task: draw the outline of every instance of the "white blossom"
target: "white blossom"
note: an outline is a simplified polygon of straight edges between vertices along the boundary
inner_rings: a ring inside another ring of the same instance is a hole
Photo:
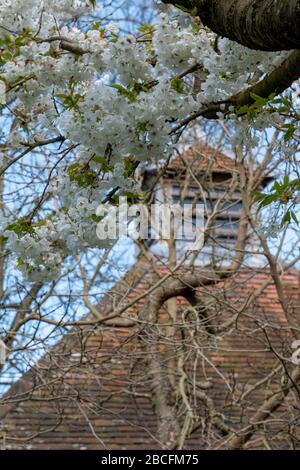
[[[189,15],[165,7],[172,14],[160,13],[153,30],[148,33],[153,40],[144,42],[138,39],[139,35],[121,35],[116,24],[111,22],[106,26],[91,25],[82,30],[74,26],[73,18],[79,19],[92,12],[91,2],[82,0],[0,0],[0,29],[7,32],[8,47],[15,47],[15,52],[1,65],[0,104],[4,106],[8,98],[14,102],[14,113],[23,119],[23,125],[12,130],[7,143],[12,155],[19,150],[25,126],[29,141],[34,142],[61,134],[69,145],[77,146],[72,162],[83,166],[78,168],[90,173],[91,183],[86,185],[71,178],[69,168],[63,161],[49,182],[49,189],[59,196],[59,203],[54,215],[41,221],[34,221],[27,231],[6,229],[14,218],[2,223],[8,247],[16,256],[18,267],[31,279],[50,279],[57,276],[66,257],[86,248],[103,246],[97,237],[95,215],[97,207],[112,187],[117,187],[124,191],[137,191],[137,184],[132,175],[126,174],[126,163],[131,158],[138,162],[156,163],[170,154],[172,147],[172,129],[182,120],[208,103],[224,100],[245,89],[277,66],[285,59],[287,52],[269,53],[250,50],[225,38],[218,39],[216,48],[216,35],[195,24]],[[247,115],[238,118],[233,108],[226,116],[224,105],[220,110],[219,119],[230,119],[235,129],[233,144],[257,144],[257,132],[273,126],[280,127],[285,122],[280,113],[263,110],[249,120]],[[203,81],[195,96],[191,91],[191,85],[179,78],[179,89],[173,86],[177,78],[197,64]],[[4,164],[4,155],[0,155],[0,166]],[[299,97],[296,88],[293,98]]]

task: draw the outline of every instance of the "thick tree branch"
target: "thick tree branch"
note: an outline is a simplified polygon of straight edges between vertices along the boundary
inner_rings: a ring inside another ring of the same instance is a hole
[[[250,440],[253,435],[257,430],[258,426],[265,422],[282,404],[292,388],[294,387],[294,383],[298,383],[300,378],[300,368],[298,367],[294,369],[291,375],[291,379],[284,388],[280,388],[268,399],[260,406],[250,421],[250,423],[241,431],[231,434],[218,448],[224,447],[229,450],[235,450],[242,449],[246,443]]]
[[[251,94],[255,94],[261,97],[268,98],[273,93],[279,94],[291,86],[300,76],[300,50],[292,52],[283,62],[283,63],[269,74],[262,80],[246,90],[239,93],[230,99],[231,103],[236,106],[242,106],[246,104],[251,104],[252,101]]]
[[[199,117],[204,117],[208,119],[218,119],[219,113],[226,113],[232,105],[236,108],[246,105],[250,105],[254,102],[252,95],[254,94],[267,99],[272,93],[278,95],[291,86],[300,76],[300,50],[293,51],[283,63],[259,82],[243,91],[222,102],[212,103],[193,113],[181,122],[172,131],[172,135],[180,129]]]
[[[300,48],[300,0],[191,0],[162,0],[163,2],[181,6],[192,11],[194,8],[200,17],[204,25],[208,26],[211,30],[220,35],[228,38],[252,49],[271,51],[288,50]]]

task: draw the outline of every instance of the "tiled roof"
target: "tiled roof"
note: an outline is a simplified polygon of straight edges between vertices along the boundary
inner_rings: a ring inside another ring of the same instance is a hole
[[[227,180],[235,174],[239,172],[236,162],[236,159],[228,156],[222,152],[215,149],[207,145],[201,144],[197,144],[187,148],[180,153],[172,157],[169,163],[164,174],[165,177],[172,177],[176,176],[179,180],[185,176],[188,169],[195,175],[198,176],[218,177],[224,180]],[[262,186],[264,186],[274,179],[272,174],[266,174],[262,181]],[[151,167],[145,169],[144,176],[155,174],[157,172],[157,168]]]
[[[228,173],[230,174],[237,170],[235,160],[229,157],[222,152],[206,145],[198,144],[186,149],[176,156],[172,158],[168,166],[168,170],[179,170],[189,166],[195,174],[203,173]]]
[[[150,383],[145,360],[145,354],[140,344],[140,327],[90,326],[74,329],[42,360],[16,383],[6,395],[0,408],[1,436],[1,448],[66,449],[146,449],[161,448],[156,431],[157,423],[151,397]],[[197,362],[187,363],[187,372],[197,364],[196,371],[197,380],[209,380],[212,386],[207,393],[213,398],[217,410],[228,417],[227,424],[238,427],[241,420],[245,423],[266,396],[266,386],[259,386],[239,405],[239,399],[253,385],[267,375],[277,360],[269,345],[270,340],[277,353],[286,356],[291,341],[286,328],[287,324],[273,284],[267,271],[246,270],[233,278],[199,290],[202,299],[206,299],[214,310],[215,323],[223,322],[236,312],[241,313],[224,339],[210,338],[202,330],[195,334],[202,343],[207,359],[191,347],[190,338],[186,340],[186,346],[191,348],[191,354],[197,355]],[[122,292],[130,291],[127,301],[137,297],[168,272],[167,268],[156,266],[156,273],[149,265],[142,263],[132,269],[113,291],[121,298]],[[282,280],[290,311],[295,312],[299,307],[298,290],[298,274],[293,272],[282,275]],[[200,428],[188,441],[185,448],[199,449],[203,444],[203,436]],[[98,308],[104,313],[116,300],[110,291]],[[143,304],[142,298],[126,315],[136,317]],[[274,446],[284,447],[284,436],[272,440]],[[205,415],[205,411],[198,402],[195,412]],[[281,407],[277,412],[277,417],[285,413],[287,408]],[[179,297],[178,304],[182,308],[186,301]],[[257,327],[262,320],[266,325],[264,330]],[[254,299],[250,297],[262,289]],[[275,384],[281,379],[275,377]]]
[[[178,153],[171,158],[164,173],[164,177],[170,176],[183,177],[189,168],[196,176],[203,175],[221,174],[225,177],[231,176],[235,172],[237,172],[236,163],[234,159],[227,156],[225,154],[206,145],[201,144],[197,144],[187,148],[180,153]],[[150,166],[144,169],[144,178],[150,175],[156,175],[159,167]]]

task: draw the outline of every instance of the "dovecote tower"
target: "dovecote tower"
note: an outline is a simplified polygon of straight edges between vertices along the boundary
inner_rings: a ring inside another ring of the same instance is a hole
[[[142,189],[146,192],[152,190],[152,203],[161,204],[179,205],[183,207],[187,205],[197,207],[202,206],[203,214],[201,227],[204,233],[203,244],[197,254],[192,252],[192,256],[196,257],[196,265],[211,263],[213,257],[215,261],[224,263],[231,258],[236,245],[241,217],[243,217],[243,199],[239,171],[235,160],[212,148],[202,145],[195,145],[174,157],[165,171],[155,167],[146,168],[143,177]],[[152,253],[161,258],[168,258],[170,243],[162,237],[157,238],[157,232],[153,238],[153,231],[146,243],[147,249]],[[188,254],[194,237],[189,237],[183,232],[183,238],[175,240],[177,259]],[[195,233],[197,223],[195,209],[193,211],[191,232]],[[248,244],[255,253],[255,241],[249,236]],[[265,186],[272,179],[267,177],[262,180],[261,187]],[[251,261],[257,265],[257,257]]]

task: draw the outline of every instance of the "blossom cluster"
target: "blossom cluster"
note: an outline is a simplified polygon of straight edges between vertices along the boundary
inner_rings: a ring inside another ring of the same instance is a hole
[[[134,35],[125,36],[119,32],[116,24],[98,21],[102,11],[95,10],[95,2],[80,0],[46,0],[0,0],[0,37],[1,105],[6,106],[3,98],[5,86],[7,108],[18,121],[8,137],[6,161],[22,150],[20,142],[34,143],[61,136],[66,149],[72,146],[76,151],[72,162],[65,163],[64,158],[50,177],[49,190],[59,195],[59,206],[52,216],[12,220],[4,217],[2,224],[7,246],[16,255],[20,269],[31,279],[40,278],[50,279],[57,275],[65,257],[89,247],[98,247],[100,242],[96,236],[96,209],[112,187],[131,192],[137,190],[134,172],[137,164],[154,163],[170,155],[172,148],[172,131],[188,116],[207,104],[226,99],[246,88],[279,65],[286,58],[286,53],[268,53],[249,50],[226,39],[219,39],[213,34],[179,10],[171,15],[162,12],[154,25],[146,25]],[[251,125],[259,129],[281,124],[280,115],[274,112],[266,117],[251,117]],[[247,115],[237,118],[233,110],[231,117],[237,128],[237,135],[242,142],[247,134],[249,122]],[[194,88],[189,71],[195,68],[201,80],[200,86]]]

